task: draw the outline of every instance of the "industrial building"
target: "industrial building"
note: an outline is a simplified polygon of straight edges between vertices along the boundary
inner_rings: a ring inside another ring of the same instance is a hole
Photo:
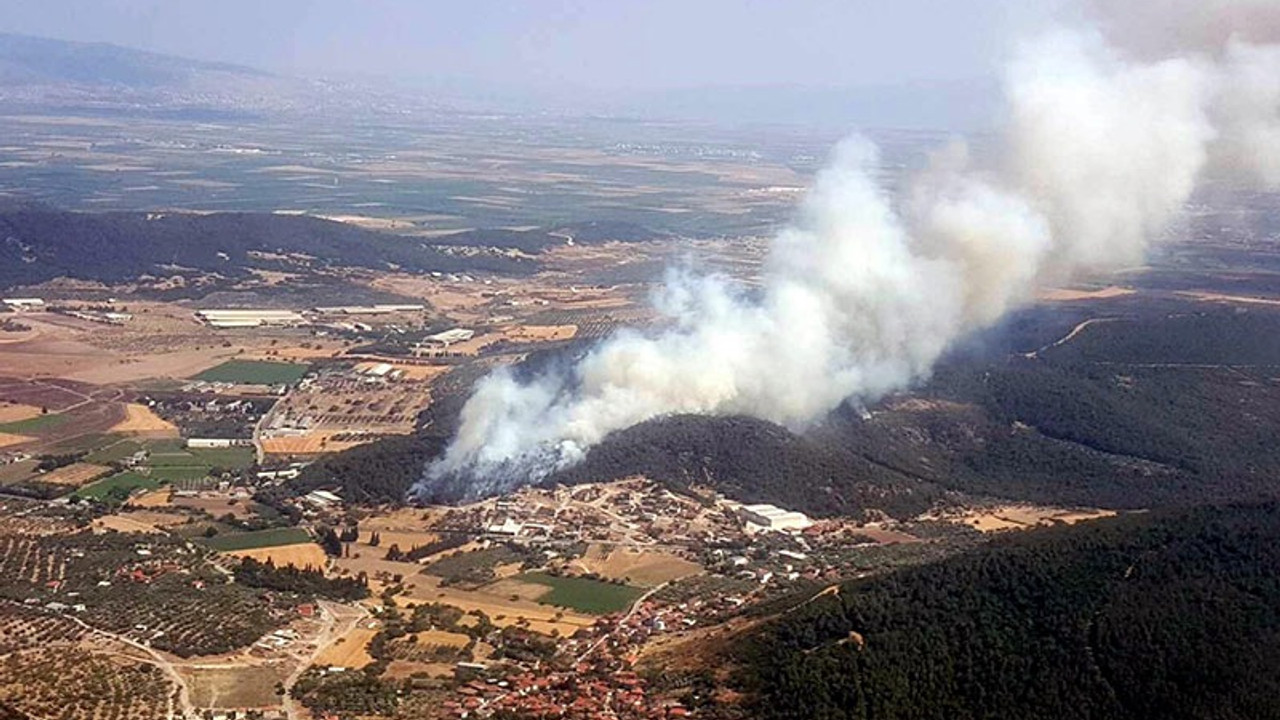
[[[740,507],[738,511],[741,518],[746,522],[767,530],[780,531],[801,531],[810,527],[815,523],[803,513],[790,511],[768,504],[755,504]]]
[[[196,311],[195,316],[212,327],[225,329],[230,328],[242,328],[268,326],[295,326],[305,324],[307,319],[296,311],[286,310],[254,309],[206,309]]]

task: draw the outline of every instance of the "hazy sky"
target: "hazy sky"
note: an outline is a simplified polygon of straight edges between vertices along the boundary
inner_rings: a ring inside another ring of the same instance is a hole
[[[919,80],[972,78],[990,75],[1017,28],[1040,22],[1056,0],[522,0],[206,0],[2,0],[0,30],[76,40],[103,41],[205,59],[229,61],[300,74],[362,74],[469,79],[505,84],[636,89],[686,88],[713,85],[776,85],[849,86]]]

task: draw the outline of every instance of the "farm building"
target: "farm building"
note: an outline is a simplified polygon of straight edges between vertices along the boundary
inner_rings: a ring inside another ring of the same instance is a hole
[[[343,498],[329,491],[321,490],[316,490],[305,495],[303,499],[314,506],[321,508],[327,508],[341,503]]]
[[[405,305],[391,304],[379,304],[367,306],[339,306],[317,307],[313,310],[319,314],[367,315],[388,314],[398,312],[410,312],[423,311],[426,306],[409,304]]]
[[[4,298],[1,302],[12,310],[22,312],[20,311],[42,310],[45,306],[45,300],[38,298]]]
[[[191,438],[186,441],[187,448],[226,448],[233,447],[248,446],[252,444],[252,440],[246,439],[212,438]]]
[[[196,311],[195,316],[214,328],[237,328],[271,326],[292,326],[306,324],[306,318],[296,311],[286,310],[254,309],[205,309]]]
[[[767,530],[782,531],[795,531],[807,529],[814,524],[804,513],[789,511],[767,504],[743,505],[739,510],[739,515],[746,522],[760,527]]]
[[[428,336],[423,339],[423,343],[427,345],[433,345],[447,347],[455,343],[465,341],[471,339],[475,334],[474,330],[462,328],[453,328],[448,330]]]

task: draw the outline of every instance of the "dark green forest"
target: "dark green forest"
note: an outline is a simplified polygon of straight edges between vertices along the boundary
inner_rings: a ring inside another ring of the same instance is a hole
[[[1126,515],[1073,527],[1055,528],[1008,536],[938,563],[844,584],[837,595],[825,596],[786,614],[732,646],[739,687],[752,693],[752,718],[949,718],[1094,718],[1110,720],[1255,720],[1280,716],[1280,503]]]

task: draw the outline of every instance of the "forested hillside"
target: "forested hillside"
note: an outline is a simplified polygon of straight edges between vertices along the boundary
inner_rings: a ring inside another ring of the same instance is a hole
[[[938,488],[877,464],[834,443],[821,442],[795,434],[775,424],[746,417],[713,418],[704,416],[682,415],[647,422],[619,432],[589,452],[585,462],[550,478],[560,483],[599,482],[641,474],[679,488],[695,485],[711,486],[733,498],[748,502],[776,502],[819,516],[844,515],[856,516],[871,507],[905,518],[927,510],[941,496]]]
[[[1280,521],[1280,503],[1125,516],[1078,526],[1014,534],[940,563],[850,583],[770,623],[733,646],[739,687],[752,693],[752,718],[1041,718],[1097,718],[1101,720],[1255,719],[1280,717]]]
[[[335,267],[355,267],[384,270],[396,268],[411,271],[532,273],[537,269],[534,262],[495,254],[454,255],[419,240],[366,230],[355,226],[306,216],[262,213],[84,213],[61,211],[36,204],[0,211],[0,287],[38,283],[60,277],[119,284],[146,275],[166,276],[197,271],[231,277],[247,276],[249,268],[297,272]]]

